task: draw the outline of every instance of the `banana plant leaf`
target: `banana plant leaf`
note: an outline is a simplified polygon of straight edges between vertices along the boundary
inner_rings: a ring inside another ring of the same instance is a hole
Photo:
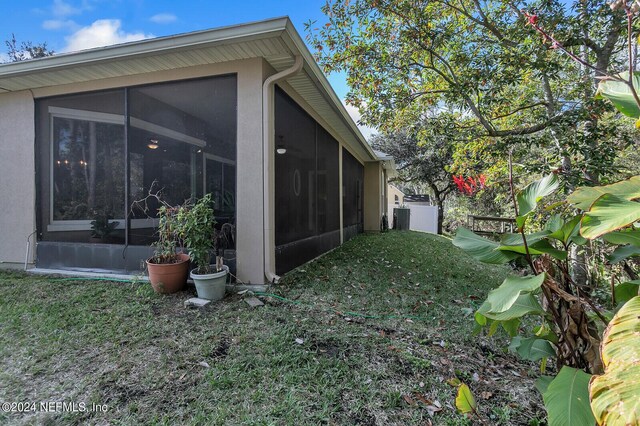
[[[589,392],[588,388],[591,375],[574,368],[563,366],[559,373],[548,385],[543,395],[544,404],[548,414],[548,426],[554,426],[593,425],[595,421],[589,403]]]
[[[602,345],[602,359],[606,370],[603,375],[593,377],[589,385],[589,390],[591,401],[591,407],[599,425],[605,424],[611,426],[640,424],[640,296],[636,296],[627,302],[616,314],[610,322],[603,336]]]
[[[593,187],[580,187],[567,197],[568,202],[578,208],[585,211],[589,210],[593,203],[600,197],[605,194],[611,194],[627,200],[631,200],[640,198],[640,176],[635,176],[628,179],[609,185]]]
[[[559,182],[555,174],[550,174],[537,181],[531,183],[516,195],[518,206],[518,217],[516,217],[516,223],[519,228],[522,228],[529,214],[535,210],[539,201],[544,197],[554,192],[559,187]]]
[[[500,244],[482,237],[463,227],[459,227],[453,240],[453,244],[463,250],[476,259],[484,263],[497,264],[503,264],[520,256],[517,253],[500,251],[498,248]]]
[[[628,84],[624,82],[618,81],[611,79],[604,79],[600,81],[596,94],[596,98],[605,98],[611,101],[618,110],[623,114],[629,117],[640,118],[640,108],[637,103]],[[640,89],[640,72],[633,72],[632,83],[637,93]],[[628,81],[629,77],[629,73],[625,71],[617,75],[623,80]]]
[[[488,313],[498,314],[509,310],[517,301],[521,294],[531,293],[539,289],[546,276],[544,273],[538,275],[524,276],[509,275],[498,288],[491,290],[486,300],[490,307]]]
[[[606,256],[610,263],[615,264],[620,262],[628,258],[636,256],[640,256],[640,248],[632,245],[627,245],[623,246],[618,246],[610,255]]]
[[[604,194],[594,202],[589,211],[585,213],[582,219],[580,232],[582,236],[588,239],[593,239],[632,224],[640,219],[640,202],[630,201],[611,194]]]

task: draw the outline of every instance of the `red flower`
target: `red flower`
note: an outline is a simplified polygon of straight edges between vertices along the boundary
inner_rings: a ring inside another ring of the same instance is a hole
[[[482,189],[486,188],[486,177],[483,175],[479,175],[474,178],[470,176],[466,178],[461,175],[457,176],[453,175],[452,178],[458,189],[462,194],[469,196],[473,196],[477,192]]]
[[[536,26],[538,20],[538,16],[535,14],[530,14],[526,12],[523,12],[524,15],[527,19],[529,24],[533,26]]]

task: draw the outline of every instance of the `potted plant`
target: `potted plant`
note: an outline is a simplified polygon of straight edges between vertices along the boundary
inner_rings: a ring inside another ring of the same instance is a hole
[[[165,294],[177,292],[183,289],[188,277],[189,264],[190,256],[182,252],[183,242],[183,222],[185,213],[189,207],[188,201],[178,206],[172,206],[163,201],[159,191],[153,193],[154,182],[147,196],[143,199],[134,202],[134,206],[138,206],[143,212],[147,213],[149,209],[147,203],[149,199],[154,199],[162,205],[157,209],[159,222],[157,232],[158,240],[153,244],[154,254],[146,262],[149,279],[153,288],[156,292]]]
[[[207,194],[192,207],[184,213],[184,240],[192,260],[197,267],[191,271],[190,276],[194,281],[199,298],[214,300],[220,300],[225,296],[228,267],[223,265],[222,258],[224,247],[225,233],[215,228],[216,223],[212,206],[211,194]],[[211,265],[211,255],[214,249],[216,260],[215,264]]]
[[[96,213],[94,216],[94,220],[90,221],[91,227],[91,233],[89,241],[93,243],[108,243],[111,235],[120,223],[117,221],[111,221],[111,217],[105,213]]]

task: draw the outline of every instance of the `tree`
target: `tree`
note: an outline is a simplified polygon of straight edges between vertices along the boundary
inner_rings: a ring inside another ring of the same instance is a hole
[[[54,50],[49,49],[46,42],[35,44],[29,41],[18,43],[14,34],[12,34],[11,39],[4,41],[8,51],[9,61],[12,62],[16,62],[50,56],[55,54]]]
[[[425,111],[436,109],[443,112],[460,114],[462,119],[453,124],[456,129],[473,132],[477,138],[493,144],[497,138],[507,144],[546,144],[568,179],[573,168],[581,172],[580,179],[597,183],[600,169],[606,170],[612,159],[601,155],[599,119],[612,108],[601,101],[593,99],[595,77],[609,66],[622,60],[619,53],[626,29],[624,17],[613,13],[603,1],[579,0],[568,6],[559,1],[484,2],[475,0],[329,0],[323,10],[327,16],[327,23],[315,29],[313,23],[308,24],[308,40],[316,47],[318,60],[329,71],[346,71],[351,89],[346,100],[361,109],[363,122],[385,131],[403,128],[417,122],[429,123],[434,117],[425,117]],[[588,67],[575,63],[567,55],[557,55],[553,43],[544,44],[522,10],[537,10],[536,19],[549,27],[568,50],[584,57]],[[588,17],[596,15],[603,17],[591,23]],[[573,158],[581,164],[572,165]]]
[[[437,230],[438,234],[442,234],[442,226],[445,214],[444,205],[446,198],[455,188],[451,174],[448,170],[453,160],[454,144],[445,134],[438,134],[426,129],[404,129],[399,131],[379,134],[374,136],[371,141],[373,147],[393,156],[398,166],[400,178],[403,182],[423,183],[427,185],[431,191],[438,210],[438,223]]]

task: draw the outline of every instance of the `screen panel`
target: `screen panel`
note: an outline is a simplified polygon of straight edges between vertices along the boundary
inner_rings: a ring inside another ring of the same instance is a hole
[[[339,245],[340,241],[339,170],[339,144],[332,136],[286,94],[277,87],[275,97],[275,183],[276,215],[275,222],[276,258],[276,273],[281,274]]]

